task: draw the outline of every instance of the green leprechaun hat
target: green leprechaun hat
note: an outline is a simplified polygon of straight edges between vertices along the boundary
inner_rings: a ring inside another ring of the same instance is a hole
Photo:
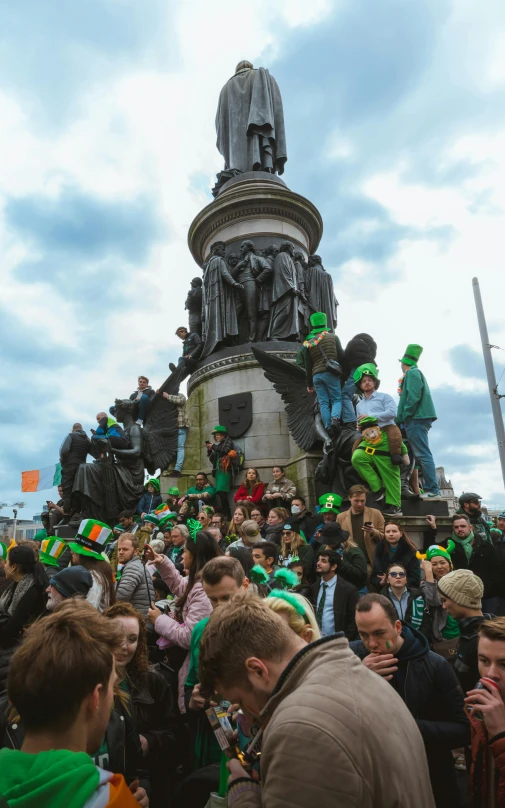
[[[337,514],[339,513],[339,509],[342,503],[342,497],[336,494],[332,493],[322,495],[319,499],[319,503],[320,507],[319,513],[326,513],[331,512]]]
[[[369,428],[378,426],[378,419],[371,416],[367,416],[363,418],[358,422],[358,429],[363,432],[364,430]]]
[[[148,485],[152,485],[156,492],[159,493],[160,489],[160,483],[158,479],[154,478],[149,478],[144,485],[144,489],[147,490]]]
[[[39,553],[39,559],[42,564],[49,566],[59,567],[59,559],[67,547],[67,543],[56,538],[48,538],[44,540],[43,539]]]
[[[158,516],[154,513],[149,513],[144,517],[143,522],[149,522],[157,526],[159,525],[159,520]]]
[[[378,369],[376,365],[372,363],[365,363],[357,368],[353,375],[353,379],[356,387],[359,392],[361,392],[360,384],[363,376],[372,376],[375,382],[375,389],[377,390],[380,385],[380,380],[378,374]]]
[[[163,531],[168,529],[172,529],[177,518],[177,514],[173,512],[168,513],[163,515],[163,517],[159,519],[158,525],[159,529]]]
[[[79,526],[78,533],[73,541],[67,543],[73,552],[101,560],[103,559],[103,551],[107,544],[111,541],[113,534],[109,526],[99,521],[92,519],[83,519]]]
[[[178,487],[173,486],[171,487],[170,487],[168,491],[168,495],[178,497],[180,496],[180,491]]]
[[[327,327],[327,317],[326,313],[322,312],[314,312],[310,317],[310,324],[314,332],[326,329]]]
[[[405,352],[403,357],[399,361],[404,364],[412,366],[416,366],[423,351],[423,347],[417,344],[409,344]]]
[[[217,425],[213,430],[212,434],[220,433],[224,434],[228,432],[227,431],[226,427],[221,425]]]
[[[447,549],[439,545],[431,545],[427,550],[425,554],[416,553],[416,557],[421,560],[426,558],[429,562],[435,557],[444,557],[450,564],[452,570],[452,563],[451,556],[455,548],[455,542],[449,539],[447,543]]]

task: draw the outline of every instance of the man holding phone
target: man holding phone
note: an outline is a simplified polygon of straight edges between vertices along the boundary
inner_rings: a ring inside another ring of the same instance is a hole
[[[505,617],[500,617],[485,621],[480,626],[478,646],[478,661],[479,673],[482,678],[478,684],[481,689],[474,689],[469,691],[465,700],[471,724],[471,750],[472,754],[471,783],[474,796],[474,805],[483,808],[490,805],[505,806]],[[494,794],[488,792],[490,782],[495,789]]]
[[[362,483],[351,486],[348,492],[348,498],[350,502],[350,508],[338,514],[337,521],[341,528],[349,533],[352,539],[364,553],[369,563],[373,563],[375,548],[379,540],[384,537],[384,518],[380,510],[366,506],[367,489]]]

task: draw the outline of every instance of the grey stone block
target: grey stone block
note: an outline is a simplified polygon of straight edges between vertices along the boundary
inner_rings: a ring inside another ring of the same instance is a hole
[[[265,458],[273,458],[273,462],[281,462],[289,456],[289,449],[288,442],[285,436],[278,434],[277,435],[250,437],[245,437],[245,454],[247,462],[252,462],[253,460]]]

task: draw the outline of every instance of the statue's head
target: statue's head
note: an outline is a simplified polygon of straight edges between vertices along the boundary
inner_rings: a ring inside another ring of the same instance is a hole
[[[304,256],[302,252],[298,251],[297,250],[294,254],[294,260],[300,262],[304,262]]]
[[[240,246],[240,254],[243,256],[250,252],[254,252],[255,251],[253,242],[249,240],[244,240]]]
[[[283,252],[288,252],[293,258],[294,254],[294,246],[291,242],[287,241],[285,241],[281,243],[280,247],[280,251]]]
[[[135,420],[138,416],[138,402],[127,399],[115,399],[115,405],[114,416],[119,423],[123,423],[126,416],[131,415]]]
[[[310,256],[309,255],[308,263],[311,267],[315,265],[322,265],[322,260],[320,256],[315,254]]]
[[[232,268],[236,266],[239,260],[239,255],[235,252],[233,252],[229,254],[227,261],[228,263]]]
[[[226,247],[225,243],[222,241],[217,241],[211,245],[211,253],[214,255],[219,255],[224,256]]]
[[[254,67],[252,63],[246,60],[241,60],[237,65],[235,71],[235,73],[248,69],[254,69]]]
[[[191,286],[194,288],[201,287],[202,285],[202,278],[198,277],[194,277],[191,282]]]

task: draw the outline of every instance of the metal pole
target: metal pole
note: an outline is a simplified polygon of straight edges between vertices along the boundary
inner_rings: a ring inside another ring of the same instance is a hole
[[[497,390],[497,386],[487,328],[478,279],[473,277],[472,282],[479,327],[487,377],[492,410],[498,446],[498,452],[500,460],[503,480],[505,486],[505,431],[502,412],[500,402],[500,397]]]
[[[17,513],[18,513],[17,509],[13,509],[14,517],[13,532],[13,536],[14,542],[16,538],[17,520]]]

